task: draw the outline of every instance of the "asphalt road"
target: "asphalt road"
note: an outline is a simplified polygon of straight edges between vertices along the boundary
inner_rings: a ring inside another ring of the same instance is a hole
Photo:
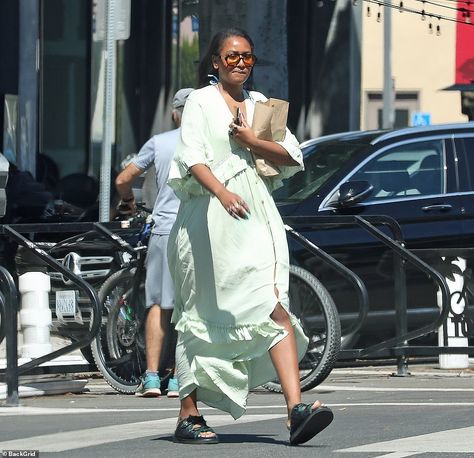
[[[0,450],[40,450],[39,456],[82,457],[216,457],[220,458],[273,457],[342,457],[347,458],[384,457],[397,458],[413,456],[422,457],[474,457],[474,370],[466,370],[461,373],[437,370],[433,367],[411,367],[412,377],[390,377],[393,368],[335,369],[326,382],[312,391],[302,394],[305,403],[320,398],[335,411],[334,423],[308,443],[297,447],[288,446],[288,433],[285,427],[285,409],[282,395],[260,390],[250,393],[248,413],[236,422],[229,416],[204,406],[201,411],[220,436],[221,444],[196,446],[173,444],[172,435],[178,410],[178,400],[164,398],[146,399],[118,394],[98,379],[90,380],[85,393],[23,398],[20,407],[0,407]]]

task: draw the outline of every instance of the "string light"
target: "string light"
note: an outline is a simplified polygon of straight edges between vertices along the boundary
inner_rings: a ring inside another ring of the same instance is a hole
[[[426,11],[425,6],[427,4],[431,4],[440,7],[444,5],[428,0],[416,0],[422,3],[422,9],[419,10],[405,6],[403,0],[398,0],[397,4],[391,2],[391,0],[362,0],[369,4],[376,4],[379,8],[382,6],[397,9],[401,12],[406,12],[420,15],[421,20],[424,21],[427,19],[437,18],[438,22],[436,29],[441,35],[441,28],[440,24],[441,20],[470,25],[474,25],[471,19],[471,13],[474,13],[473,2],[472,0],[464,0],[459,3],[463,3],[467,6],[465,8],[459,7],[456,8],[446,7],[461,13],[462,20],[457,17],[452,17],[441,15],[436,15]],[[366,10],[367,14],[367,17],[371,17],[371,9],[368,5]],[[432,32],[434,29],[432,23]],[[453,2],[456,0],[448,0]],[[358,0],[352,0],[355,2]]]
[[[381,4],[379,4],[378,9],[376,21],[379,22],[381,22],[382,17],[381,10]]]

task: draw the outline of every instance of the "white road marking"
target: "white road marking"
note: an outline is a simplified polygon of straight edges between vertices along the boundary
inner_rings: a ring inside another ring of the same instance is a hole
[[[50,408],[36,407],[21,406],[17,407],[0,407],[0,417],[4,416],[41,415],[57,415],[80,414],[135,412],[178,412],[180,407],[162,408],[81,408]],[[455,406],[464,407],[474,407],[474,402],[366,402],[362,403],[355,402],[351,403],[336,403],[324,404],[331,408],[348,407],[381,407],[392,406],[415,407],[451,407]],[[262,406],[248,406],[246,411],[259,410],[286,409],[286,405],[266,405]],[[217,410],[209,407],[200,407],[200,411],[215,411]]]
[[[355,453],[363,453],[392,452],[384,457],[392,457],[394,453],[405,453],[404,457],[424,453],[472,453],[474,450],[474,426],[462,428],[446,430],[432,433],[408,437],[399,439],[368,444],[334,451],[336,452]]]
[[[390,392],[464,392],[474,392],[474,388],[428,388],[406,387],[402,387],[398,388],[394,387],[390,388],[366,387],[353,385],[333,385],[321,384],[309,391],[313,392],[317,392],[329,390],[334,391],[345,391]],[[116,391],[107,384],[96,384],[92,385],[89,385],[85,388],[92,394],[103,391],[113,392]]]
[[[409,371],[411,375],[415,375],[419,377],[455,377],[460,377],[464,378],[474,376],[470,370],[474,361],[470,362],[470,368],[466,369],[438,369],[434,367],[430,370],[420,370],[415,366],[410,366]],[[331,371],[331,376],[334,377],[341,375],[355,375],[359,376],[364,375],[373,375],[383,377],[387,376],[391,377],[398,372],[396,367],[388,367],[385,369],[362,369],[358,368],[352,369],[344,369],[336,368]]]
[[[38,450],[42,452],[57,452],[88,447],[134,439],[165,434],[172,434],[176,425],[176,416],[171,417],[173,418],[116,425],[42,435],[0,442],[0,450]],[[267,414],[269,415],[246,415],[235,422],[229,415],[213,415],[208,417],[209,424],[215,427],[223,426],[229,424],[239,424],[286,418],[286,415]]]
[[[402,452],[396,452],[392,453],[381,455],[375,458],[403,458],[411,456],[415,455],[414,454],[410,452],[406,453]]]
[[[383,388],[371,387],[351,386],[325,385],[321,385],[314,389],[314,391],[332,390],[330,391],[349,391],[372,392],[464,392],[474,392],[474,388],[408,388]]]

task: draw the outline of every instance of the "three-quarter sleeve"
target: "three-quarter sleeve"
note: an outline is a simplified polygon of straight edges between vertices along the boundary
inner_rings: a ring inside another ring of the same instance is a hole
[[[270,192],[271,192],[284,185],[282,180],[289,178],[300,171],[304,169],[303,156],[297,139],[291,131],[287,127],[284,140],[276,142],[286,150],[292,159],[298,163],[298,165],[287,166],[278,164],[279,174],[271,177],[265,177],[264,180]]]
[[[296,161],[298,165],[287,166],[278,164],[279,174],[271,177],[261,177],[265,183],[269,191],[271,192],[283,185],[282,180],[289,178],[298,172],[304,169],[303,156],[299,146],[299,142],[293,133],[287,128],[286,129],[284,140],[275,142],[284,148],[292,158]],[[251,91],[250,93],[250,97],[254,105],[258,101],[264,102],[268,100],[266,96],[259,92]]]
[[[171,164],[168,184],[174,189],[178,196],[180,196],[180,192],[202,194],[203,190],[189,171],[191,167],[197,164],[203,164],[209,167],[212,161],[211,147],[210,149],[205,138],[205,117],[202,106],[191,93],[187,100],[182,116],[182,120],[179,141]]]
[[[205,118],[202,107],[191,94],[187,101],[183,112],[180,137],[175,154],[174,159],[178,164],[185,176],[189,173],[189,169],[194,165],[199,164],[204,164],[208,165],[211,160],[204,136],[205,128]]]

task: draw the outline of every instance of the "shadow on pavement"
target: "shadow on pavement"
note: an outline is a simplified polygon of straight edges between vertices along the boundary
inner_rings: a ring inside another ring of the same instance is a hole
[[[284,445],[289,446],[288,441],[284,440],[275,440],[273,435],[243,434],[224,434],[217,432],[219,439],[220,444],[245,443],[263,443],[277,445]],[[152,439],[154,441],[160,441],[173,442],[173,435],[163,436]],[[322,449],[328,447],[325,445],[312,445],[311,443],[299,445],[298,447],[306,447],[317,448]],[[176,444],[179,445],[191,445],[189,444]]]

